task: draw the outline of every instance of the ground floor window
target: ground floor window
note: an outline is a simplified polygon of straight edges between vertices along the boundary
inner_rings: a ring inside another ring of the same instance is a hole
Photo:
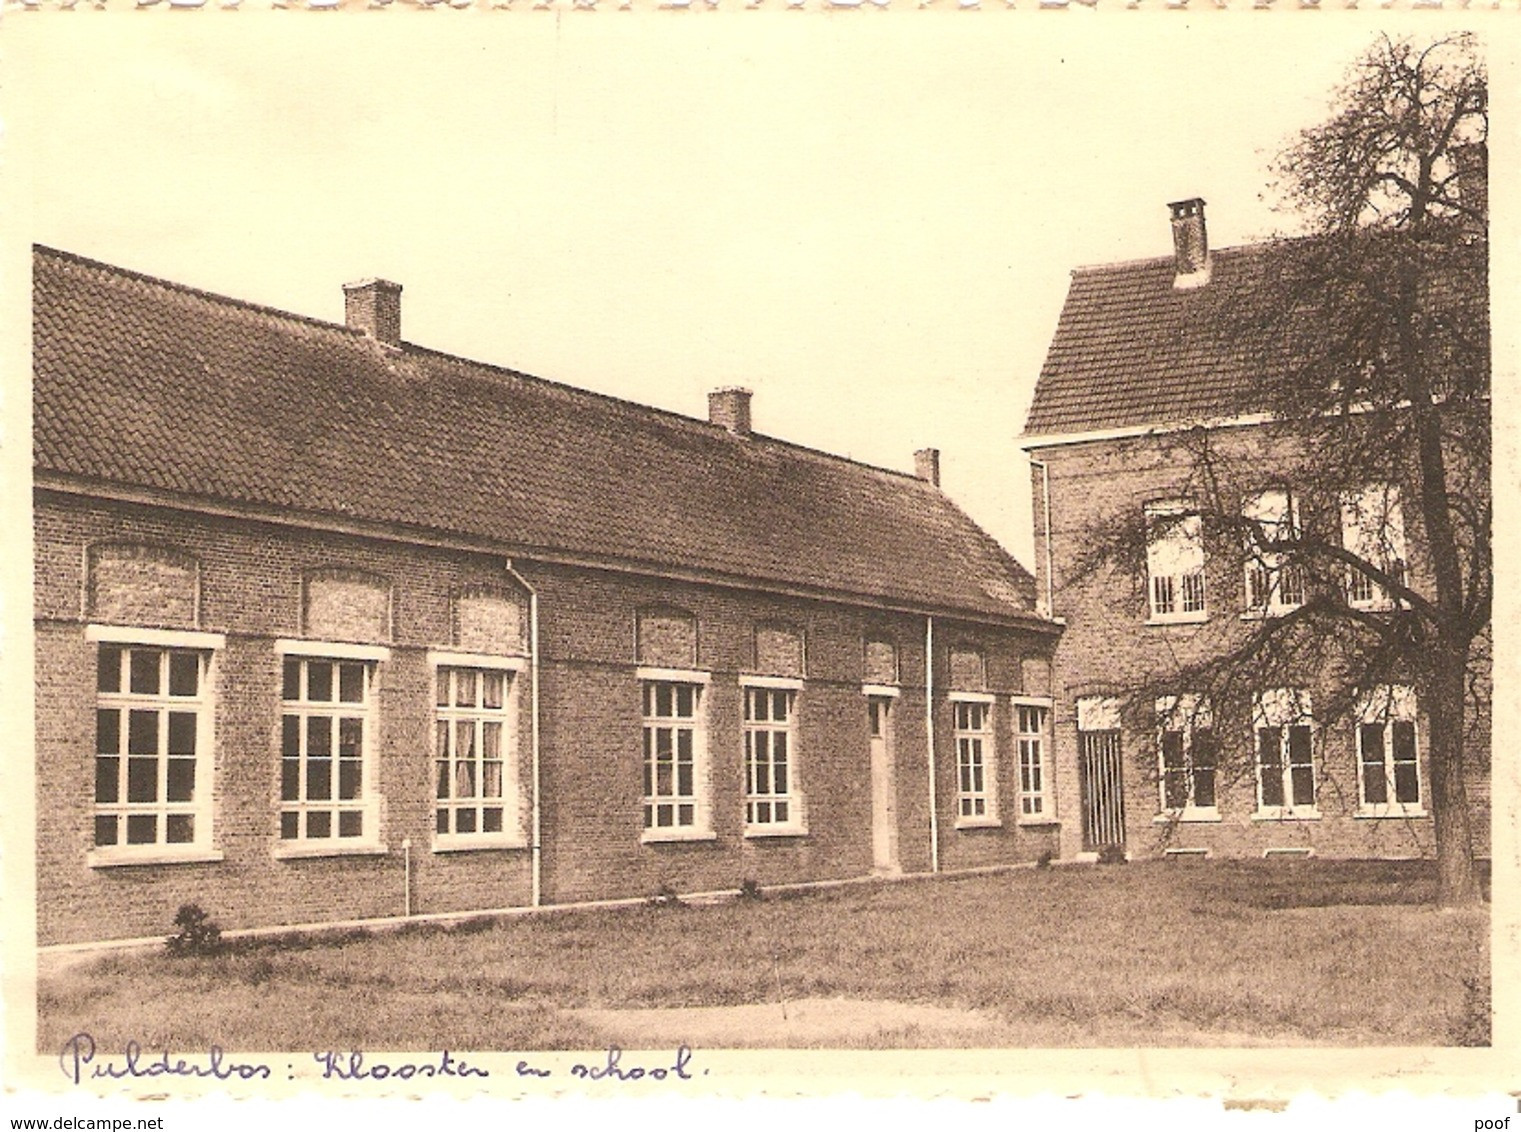
[[[1185,820],[1215,820],[1218,816],[1216,790],[1218,755],[1211,711],[1207,700],[1196,694],[1158,698],[1157,704],[1161,797],[1163,814]]]
[[[703,833],[709,829],[705,774],[705,730],[703,720],[705,688],[701,683],[672,679],[647,679],[642,682],[643,791],[643,822],[647,837]]]
[[[357,845],[376,840],[372,703],[376,661],[357,656],[329,655],[284,655],[282,667],[282,711],[279,836],[283,843],[313,846]]]
[[[1017,703],[1015,707],[1016,737],[1019,767],[1020,817],[1026,819],[1048,818],[1053,810],[1046,757],[1049,710],[1045,705]]]
[[[997,821],[996,798],[995,747],[992,725],[992,700],[991,696],[983,698],[952,699],[953,735],[956,753],[957,781],[957,813],[958,825],[990,824]]]
[[[744,686],[745,824],[749,833],[796,831],[801,827],[800,800],[797,795],[796,688],[768,686]]]
[[[1417,738],[1417,703],[1414,689],[1406,685],[1378,686],[1360,698],[1357,711],[1357,748],[1359,764],[1360,813],[1366,816],[1404,815],[1421,812],[1421,790]]]
[[[209,684],[210,648],[177,646],[163,643],[181,636],[192,640],[210,635],[143,632],[147,640],[99,639],[122,634],[96,631],[97,651],[93,839],[96,852],[124,859],[209,847],[211,830],[212,712]]]
[[[436,663],[435,671],[435,836],[438,847],[447,848],[516,840],[518,836],[514,738],[515,675],[507,669],[473,664]]]
[[[1299,689],[1274,689],[1257,695],[1253,715],[1259,816],[1278,817],[1318,817],[1316,807],[1316,775],[1314,761],[1314,723],[1308,694]]]

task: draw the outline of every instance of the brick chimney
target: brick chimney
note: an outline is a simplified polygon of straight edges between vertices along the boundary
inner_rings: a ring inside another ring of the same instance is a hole
[[[936,487],[940,486],[940,451],[935,448],[926,448],[918,450],[914,453],[915,475],[921,479]]]
[[[1169,203],[1175,256],[1175,288],[1183,289],[1200,286],[1208,282],[1210,261],[1204,211],[1205,201],[1199,197]]]
[[[402,290],[401,284],[374,278],[344,285],[345,301],[345,321],[349,328],[361,331],[378,342],[391,346],[400,346],[400,297]]]
[[[708,399],[710,423],[721,426],[733,435],[744,436],[751,434],[751,390],[740,387],[724,387],[709,392]]]

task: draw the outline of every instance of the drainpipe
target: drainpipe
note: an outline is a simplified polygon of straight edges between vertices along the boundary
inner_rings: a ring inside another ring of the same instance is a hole
[[[925,718],[928,750],[931,873],[939,873],[937,784],[934,718],[933,645],[934,633],[932,616],[926,616],[925,654],[925,693],[926,701]]]
[[[505,572],[529,594],[531,770],[532,795],[530,848],[531,852],[531,906],[538,907],[542,904],[542,867],[541,822],[540,667],[539,639],[538,591],[515,569],[511,558],[504,561]]]
[[[1045,612],[1048,617],[1054,617],[1054,583],[1051,506],[1049,468],[1046,461],[1030,457],[1030,464],[1039,469],[1042,477],[1042,499],[1044,546],[1046,590],[1045,599]]]

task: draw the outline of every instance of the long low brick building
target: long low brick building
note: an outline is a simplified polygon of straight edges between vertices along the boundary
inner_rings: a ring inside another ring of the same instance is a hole
[[[227,929],[428,914],[854,877],[1030,861],[1059,848],[1059,810],[1050,758],[1052,620],[1036,611],[1034,580],[940,492],[934,452],[921,452],[917,477],[876,468],[754,434],[746,390],[716,390],[707,420],[686,418],[424,349],[400,339],[400,286],[376,280],[347,287],[345,326],[231,300],[42,247],[34,253],[34,453],[38,938],[45,945],[164,935],[181,903],[198,902]]]

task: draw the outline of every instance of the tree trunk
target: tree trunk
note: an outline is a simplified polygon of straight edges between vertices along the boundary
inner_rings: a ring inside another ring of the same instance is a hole
[[[1474,861],[1464,762],[1465,688],[1465,655],[1449,649],[1441,649],[1430,681],[1427,708],[1429,723],[1428,755],[1438,877],[1437,904],[1448,907],[1473,906],[1483,900]]]

